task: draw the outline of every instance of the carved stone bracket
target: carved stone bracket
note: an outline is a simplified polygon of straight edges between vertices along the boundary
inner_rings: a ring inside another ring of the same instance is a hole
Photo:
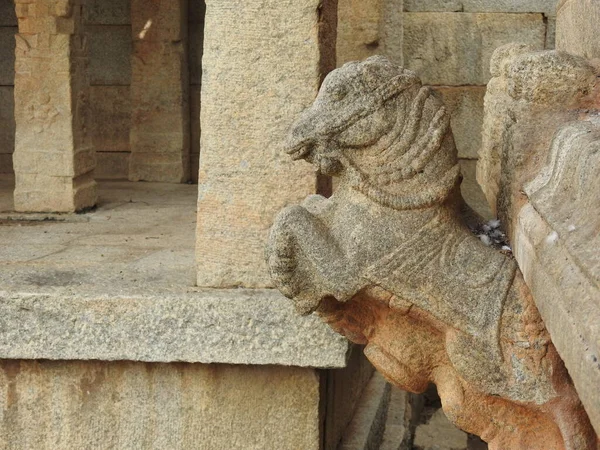
[[[316,311],[332,328],[354,342],[366,345],[365,354],[382,374],[402,389],[422,393],[430,383],[436,383],[446,415],[458,426],[483,438],[494,449],[596,449],[597,439],[562,362],[554,347],[513,257],[486,246],[469,231],[465,218],[468,211],[459,193],[460,175],[448,114],[441,100],[420,82],[417,76],[379,56],[357,63],[349,63],[328,75],[313,106],[303,113],[290,132],[286,150],[293,158],[311,161],[321,173],[340,177],[338,188],[332,197],[310,196],[300,205],[288,207],[279,213],[271,230],[266,256],[275,285],[294,302],[301,313]]]

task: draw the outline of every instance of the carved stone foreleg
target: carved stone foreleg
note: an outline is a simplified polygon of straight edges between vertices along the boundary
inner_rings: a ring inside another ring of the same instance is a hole
[[[334,240],[325,224],[303,206],[293,206],[280,211],[271,230],[266,256],[272,279],[279,290],[289,298],[294,298],[297,309],[304,314],[315,310],[322,298],[332,296],[342,301],[351,297],[355,292],[358,278],[354,273],[350,263]]]

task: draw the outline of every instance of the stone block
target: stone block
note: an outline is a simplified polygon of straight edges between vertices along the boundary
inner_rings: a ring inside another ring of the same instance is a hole
[[[128,178],[129,163],[130,153],[126,152],[96,152],[96,167],[94,173],[95,178],[99,180],[102,179],[118,179],[123,180]]]
[[[391,386],[380,373],[376,372],[371,378],[369,382],[363,391],[358,403],[355,413],[337,449],[340,450],[357,450],[373,448],[379,448],[382,441],[385,430],[386,418],[390,400]]]
[[[472,87],[440,87],[436,89],[442,96],[447,109],[451,116],[451,126],[458,153],[458,158],[471,159],[477,159],[479,150],[481,146],[481,138],[483,119],[483,110],[484,98],[486,89],[485,86],[474,86]]]
[[[353,346],[346,368],[327,371],[327,381],[326,405],[324,421],[327,425],[325,429],[324,444],[324,449],[337,449],[340,441],[353,418],[365,388],[373,377],[374,369],[363,353],[364,346]]]
[[[90,65],[89,69],[91,85],[120,85],[125,86],[131,84],[131,54],[132,50],[131,31],[131,27],[127,25],[122,26],[88,26],[86,30],[88,38],[88,42]]]
[[[367,2],[359,0],[338,0],[338,26],[337,47],[336,51],[337,55],[337,65],[340,66],[349,61],[362,60],[370,56],[377,54],[381,51],[380,47],[380,24],[382,13],[381,9],[383,0],[369,1]]]
[[[600,393],[596,387],[600,384],[599,364],[600,358],[600,330],[596,319],[600,316],[600,243],[600,199],[597,194],[600,188],[600,119],[593,115],[587,119],[569,123],[558,129],[548,151],[547,162],[534,180],[523,187],[529,203],[518,212],[515,236],[515,253],[557,349],[563,358],[593,424],[600,432]]]
[[[85,25],[128,25],[131,23],[130,0],[112,0],[108,1],[104,0],[88,0],[85,6]]]
[[[508,45],[497,49],[491,63],[491,70],[494,76],[488,85],[485,99],[482,144],[477,170],[477,178],[486,196],[494,214],[498,214],[508,228],[509,234],[521,203],[523,186],[539,171],[543,163],[555,131],[561,124],[577,119],[579,107],[588,108],[593,99],[597,71],[580,57],[552,50],[533,52],[523,45]]]
[[[90,90],[91,103],[90,101],[91,114],[94,119],[91,124],[92,145],[96,151],[121,152],[130,152],[129,134],[131,119],[131,111],[130,90],[129,86],[92,86]]]
[[[264,261],[264,248],[269,228],[277,211],[283,206],[300,200],[316,190],[316,176],[310,165],[300,162],[292,164],[282,150],[284,137],[295,116],[312,102],[316,94],[323,74],[334,65],[334,41],[325,38],[327,30],[334,30],[335,2],[312,0],[237,0],[227,4],[214,0],[209,2],[206,15],[203,78],[202,83],[201,139],[202,157],[200,166],[197,243],[198,285],[219,287],[231,286],[258,287],[272,285]],[[240,23],[236,33],[230,33],[230,23]]]
[[[0,26],[0,61],[3,61],[0,65],[0,86],[9,86],[14,85],[15,55],[15,36],[17,32],[17,27]]]
[[[402,2],[398,0],[378,0],[366,2],[357,0],[339,0],[338,5],[337,62],[338,67],[349,61],[361,60],[376,54],[381,54],[401,64],[403,59],[402,38]]]
[[[556,6],[559,0],[521,0],[517,1],[511,0],[404,0],[404,10],[411,12],[479,12],[502,13],[545,13],[551,15],[555,15]]]
[[[459,429],[450,422],[445,415],[441,407],[433,415],[427,423],[420,425],[416,428],[414,440],[413,444],[415,449],[422,450],[428,449],[447,450],[467,450],[467,446],[468,434]]]
[[[11,86],[0,86],[0,154],[11,154],[14,152],[15,140],[15,129],[14,106],[14,88]]]
[[[15,4],[13,0],[0,0],[0,27],[11,26],[17,26],[17,20],[15,8]]]
[[[184,182],[189,179],[190,114],[189,109],[189,77],[185,44],[181,41],[169,41],[167,32],[163,37],[165,41],[151,40],[135,40],[133,47],[131,97],[131,116],[130,143],[131,153],[129,176],[132,181],[140,181]],[[171,15],[178,16],[177,11],[170,11]],[[155,31],[154,39],[158,39]]]
[[[595,0],[564,0],[561,4],[557,12],[556,33],[556,49],[568,52],[589,59],[600,58],[600,41],[597,37],[600,20],[600,3]]]
[[[202,77],[202,59],[204,40],[204,26],[203,22],[199,23],[193,22],[189,24],[189,48],[188,46],[189,58],[190,84],[193,85],[200,85]]]
[[[14,199],[15,211],[24,212],[75,212],[94,205],[96,198],[96,185],[93,179],[88,174],[74,179],[72,176],[57,176],[20,173],[15,166],[15,177],[16,185],[14,193]],[[17,161],[14,157],[15,165]]]
[[[544,49],[546,29],[542,14],[459,13],[427,13],[415,12],[404,14],[404,61],[406,67],[417,72],[425,84],[440,85],[486,85],[490,78],[489,64],[493,51],[499,46],[512,42],[522,42],[530,45],[536,49]]]
[[[145,450],[160,448],[176,450],[192,449],[213,450],[221,449],[318,450],[320,441],[319,422],[320,378],[316,370],[290,367],[183,364],[154,364],[127,362],[64,362],[2,361],[0,365],[0,400],[4,406],[3,419],[0,423],[0,448],[49,448],[66,450],[127,448]]]

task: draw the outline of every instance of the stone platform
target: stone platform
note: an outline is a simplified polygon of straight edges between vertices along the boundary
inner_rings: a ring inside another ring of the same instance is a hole
[[[304,318],[296,315],[289,301],[273,290],[229,289],[199,289],[195,287],[194,250],[197,186],[181,184],[99,182],[99,206],[86,214],[26,214],[10,212],[11,178],[4,177],[1,182],[0,207],[0,303],[0,358],[21,359],[172,361],[247,364],[276,364],[317,367],[345,367],[348,343],[314,318]]]

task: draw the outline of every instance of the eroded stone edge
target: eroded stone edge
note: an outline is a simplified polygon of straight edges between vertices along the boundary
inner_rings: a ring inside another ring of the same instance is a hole
[[[64,293],[9,292],[0,289],[0,358],[13,359],[90,360],[125,360],[155,362],[179,362],[254,364],[270,364],[324,368],[345,368],[349,345],[348,341],[333,332],[315,316],[300,317],[294,310],[291,302],[274,290],[201,290],[197,292],[169,293],[154,296],[118,295],[107,296]]]
[[[555,345],[567,368],[596,432],[600,433],[600,394],[597,388],[600,384],[600,345],[585,325],[577,320],[580,315],[572,314],[584,304],[593,308],[593,302],[585,302],[585,298],[579,298],[575,304],[565,304],[565,291],[574,287],[577,292],[598,295],[598,291],[587,277],[578,270],[566,248],[561,243],[546,238],[552,234],[553,229],[536,210],[531,203],[527,203],[520,211],[515,237],[514,253],[520,268],[535,300],[537,306]],[[556,265],[570,270],[570,276],[557,278],[554,274],[563,272],[555,268],[550,268],[542,261],[552,261]],[[597,311],[588,317],[598,317],[599,311]]]

